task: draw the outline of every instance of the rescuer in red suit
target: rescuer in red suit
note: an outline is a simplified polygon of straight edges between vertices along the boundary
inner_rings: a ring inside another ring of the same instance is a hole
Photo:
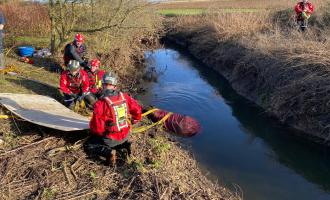
[[[86,143],[85,148],[88,152],[100,156],[105,157],[108,164],[116,164],[116,150],[120,151],[124,150],[130,156],[130,142],[128,142],[128,137],[130,132],[131,126],[129,119],[131,116],[132,123],[137,123],[141,118],[142,109],[138,102],[128,95],[117,90],[117,80],[113,73],[108,72],[104,74],[102,79],[103,93],[99,100],[95,103],[94,108],[93,116],[90,122],[90,131],[92,135],[91,139]]]

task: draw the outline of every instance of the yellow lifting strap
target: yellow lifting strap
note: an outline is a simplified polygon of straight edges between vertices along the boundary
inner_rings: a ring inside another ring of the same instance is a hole
[[[0,119],[7,119],[11,118],[11,116],[5,115],[0,115]]]
[[[22,72],[14,65],[6,65],[8,66],[4,66],[6,67],[0,70],[0,74],[7,74],[13,72],[18,73]]]
[[[49,156],[53,156],[59,153],[60,152],[75,150],[79,149],[90,137],[89,135],[88,137],[87,137],[83,139],[79,140],[72,145],[67,145],[62,147],[58,147],[50,150],[45,153]]]
[[[79,113],[80,111],[86,109],[86,104],[84,100],[80,100],[82,101],[76,101],[74,108],[74,111]]]
[[[162,119],[157,122],[153,123],[150,125],[143,126],[137,127],[132,128],[131,134],[132,133],[140,133],[145,131],[157,125],[159,125],[166,121],[166,120],[174,113],[170,112],[169,113],[162,118]],[[151,111],[149,114],[152,113]]]
[[[159,109],[155,108],[153,109],[152,109],[142,114],[142,117],[146,116],[158,110]]]

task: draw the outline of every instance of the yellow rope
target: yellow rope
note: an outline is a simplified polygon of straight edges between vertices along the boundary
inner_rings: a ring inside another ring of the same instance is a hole
[[[150,125],[148,125],[137,127],[132,128],[132,131],[130,132],[135,133],[140,133],[145,131],[157,125],[159,125],[166,121],[166,120],[174,113],[170,112],[166,115],[163,118],[157,122],[153,123]]]
[[[0,70],[0,74],[7,74],[11,72],[19,73],[22,71],[20,70],[14,65],[7,65],[5,68]]]
[[[155,108],[153,109],[152,109],[142,114],[142,117],[146,116],[158,110],[159,109]]]
[[[45,153],[49,156],[53,156],[59,153],[60,152],[76,150],[80,148],[81,148],[81,146],[91,137],[89,136],[83,139],[79,140],[72,145],[67,145],[62,147],[58,147],[50,150]]]
[[[5,115],[0,115],[0,119],[7,119],[11,118],[11,116]]]
[[[6,65],[4,69],[0,69],[0,74],[16,73],[20,74],[24,73],[24,74],[28,73],[27,74],[34,72],[37,72],[45,68],[43,67],[36,69],[27,71],[27,70],[25,71],[19,68],[15,65],[11,64],[12,65]]]

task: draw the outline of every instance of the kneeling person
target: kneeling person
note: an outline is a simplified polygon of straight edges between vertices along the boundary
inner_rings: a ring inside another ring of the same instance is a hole
[[[108,164],[115,164],[116,160],[116,150],[127,149],[128,156],[130,153],[130,143],[128,142],[128,138],[131,126],[128,120],[130,114],[134,124],[141,119],[141,114],[142,110],[140,105],[131,97],[128,94],[118,91],[116,87],[117,83],[115,76],[111,73],[105,73],[102,79],[103,89],[103,93],[100,99],[95,103],[94,108],[93,116],[90,122],[90,130],[93,135],[90,140],[86,143],[85,148],[89,153],[95,154],[106,158]]]
[[[98,98],[100,97],[102,88],[102,78],[105,73],[105,71],[100,69],[100,61],[97,59],[93,59],[88,65],[88,67],[86,71],[88,75],[89,81],[89,89],[91,93],[92,93]]]
[[[86,72],[80,68],[80,65],[78,61],[74,60],[70,60],[67,70],[62,72],[60,79],[60,90],[63,92],[64,96],[64,100],[65,106],[70,107],[68,108],[73,109],[75,105],[76,101],[80,101],[84,99],[89,106],[92,107],[96,100],[96,99],[89,91],[89,83],[88,76]]]

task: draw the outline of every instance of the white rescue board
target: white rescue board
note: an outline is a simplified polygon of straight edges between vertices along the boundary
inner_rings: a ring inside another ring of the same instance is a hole
[[[38,125],[55,129],[63,131],[71,131],[84,130],[89,129],[89,119],[74,112],[63,105],[54,99],[50,97],[40,95],[26,94],[0,93],[0,104],[6,108],[11,112],[20,118],[30,122]]]

